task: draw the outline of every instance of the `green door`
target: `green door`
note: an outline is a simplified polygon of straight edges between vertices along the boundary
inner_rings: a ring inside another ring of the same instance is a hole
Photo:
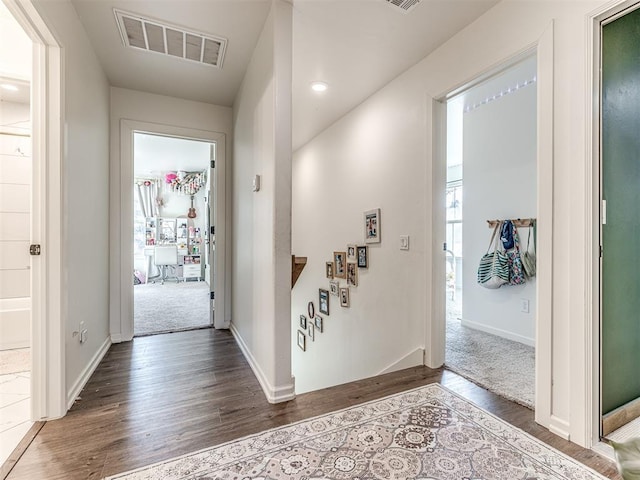
[[[636,10],[602,27],[602,166],[603,198],[606,202],[606,223],[602,228],[603,259],[602,264],[602,415],[640,397],[640,10]]]

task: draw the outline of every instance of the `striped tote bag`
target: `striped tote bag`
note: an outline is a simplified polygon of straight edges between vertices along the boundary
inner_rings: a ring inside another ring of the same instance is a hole
[[[477,274],[477,281],[479,285],[489,289],[496,289],[509,282],[509,265],[507,256],[502,250],[498,248],[498,241],[497,232],[501,230],[502,222],[499,222],[494,229],[488,249],[486,254],[483,255],[480,261]],[[494,249],[491,251],[492,245]]]

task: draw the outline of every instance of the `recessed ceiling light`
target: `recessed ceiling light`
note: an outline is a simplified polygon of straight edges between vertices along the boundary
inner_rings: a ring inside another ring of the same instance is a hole
[[[1,84],[0,87],[1,87],[6,90],[11,91],[18,91],[18,87],[14,86],[16,85],[8,84]]]
[[[317,81],[311,83],[311,88],[316,92],[323,92],[327,90],[328,88],[328,84],[324,82]]]

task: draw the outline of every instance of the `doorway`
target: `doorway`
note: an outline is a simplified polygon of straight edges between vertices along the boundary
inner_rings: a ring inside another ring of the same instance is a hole
[[[612,440],[623,441],[640,434],[640,379],[637,368],[640,363],[640,324],[637,313],[640,308],[640,299],[636,293],[640,280],[633,241],[640,227],[640,215],[634,207],[639,199],[640,165],[637,160],[640,153],[640,139],[637,134],[640,129],[640,89],[637,84],[640,67],[636,61],[640,52],[640,33],[637,27],[640,22],[640,5],[636,4],[601,22],[600,39],[600,61],[601,73],[600,84],[601,112],[600,120],[601,168],[601,214],[600,237],[601,246],[600,281],[601,328],[600,337],[601,367],[600,397],[601,411],[601,436]]]
[[[31,276],[29,246],[31,237],[32,187],[31,98],[30,94],[33,46],[31,40],[4,4],[0,1],[0,62],[4,66],[0,75],[0,424],[0,466],[4,463],[33,424],[31,420]]]
[[[134,306],[134,335],[138,336],[210,327],[213,319],[213,281],[211,277],[215,237],[211,231],[211,219],[213,191],[212,177],[214,173],[215,143],[197,140],[139,132],[135,132],[133,140],[134,154],[134,191],[133,244],[134,266],[133,278]]]
[[[450,98],[447,103],[446,241],[445,246],[446,276],[446,335],[445,366],[504,397],[533,409],[535,404],[535,344],[537,281],[534,263],[525,274],[521,262],[526,251],[531,259],[535,256],[537,204],[537,56],[531,55],[504,67],[496,74]],[[511,263],[509,283],[495,289],[484,288],[477,281],[478,264],[482,255],[496,248],[505,251]],[[503,247],[503,235],[509,233],[516,241],[516,245]],[[494,229],[497,233],[492,244]]]

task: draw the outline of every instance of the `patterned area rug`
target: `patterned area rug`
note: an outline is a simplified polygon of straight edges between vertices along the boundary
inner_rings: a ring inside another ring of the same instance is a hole
[[[330,480],[410,480],[488,480],[605,479],[599,474],[483,410],[437,384],[427,386],[261,433],[154,465],[108,478],[132,480],[250,480],[302,480],[307,479]]]

